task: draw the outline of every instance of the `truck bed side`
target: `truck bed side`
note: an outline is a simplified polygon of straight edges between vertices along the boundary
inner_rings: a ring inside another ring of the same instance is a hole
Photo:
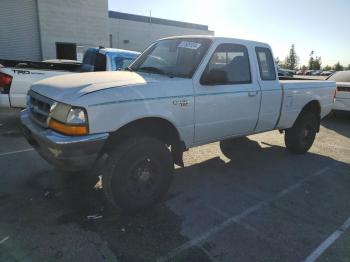
[[[280,81],[283,92],[283,103],[282,105],[280,119],[277,125],[276,129],[284,129],[292,127],[295,121],[301,112],[304,107],[311,102],[315,101],[319,104],[321,112],[320,113],[321,118],[325,117],[331,111],[334,101],[334,96],[336,88],[335,82],[327,81],[291,80]]]
[[[12,77],[12,82],[10,87],[9,94],[0,94],[0,107],[17,107],[22,108],[25,104],[26,96],[29,89],[32,84],[40,80],[51,77],[59,75],[67,74],[72,73],[67,71],[42,70],[35,70],[15,68],[8,68],[0,68],[0,72]]]

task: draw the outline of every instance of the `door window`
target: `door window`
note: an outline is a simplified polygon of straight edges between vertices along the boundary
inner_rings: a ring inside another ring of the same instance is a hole
[[[249,61],[248,52],[245,46],[234,44],[222,44],[217,47],[208,64],[201,78],[201,85],[219,85],[238,84],[242,84],[251,83],[251,78],[250,65]]]
[[[274,62],[270,49],[266,48],[258,47],[256,47],[256,51],[259,67],[260,72],[260,76],[262,80],[276,80],[276,73],[275,69]]]

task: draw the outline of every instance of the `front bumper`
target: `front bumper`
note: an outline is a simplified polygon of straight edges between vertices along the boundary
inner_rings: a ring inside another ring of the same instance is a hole
[[[69,171],[74,171],[87,170],[92,168],[104,145],[109,135],[108,133],[88,135],[75,137],[62,135],[49,129],[42,128],[35,124],[30,118],[26,109],[21,114],[21,121],[24,135],[28,141],[43,158],[51,164],[62,170]]]

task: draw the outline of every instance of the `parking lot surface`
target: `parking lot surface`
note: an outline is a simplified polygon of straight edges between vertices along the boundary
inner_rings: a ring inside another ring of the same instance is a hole
[[[171,189],[163,203],[151,210],[137,215],[125,215],[109,206],[101,189],[91,189],[84,187],[84,179],[76,175],[59,172],[39,157],[26,142],[22,136],[17,112],[0,110],[0,261],[270,261],[350,261],[350,119],[348,115],[327,118],[323,121],[321,131],[311,151],[304,155],[292,155],[285,149],[282,136],[277,131],[251,136],[244,146],[237,148],[236,158],[230,161],[221,154],[217,143],[192,149],[185,154],[185,168],[177,168]]]

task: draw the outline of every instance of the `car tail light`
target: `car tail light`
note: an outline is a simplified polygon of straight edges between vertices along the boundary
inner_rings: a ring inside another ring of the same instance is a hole
[[[5,74],[0,72],[0,94],[9,94],[10,88],[12,81],[12,76]]]
[[[337,89],[338,92],[350,92],[350,87],[340,86],[338,86]]]
[[[334,92],[333,101],[333,103],[335,103],[338,89],[336,88]]]

